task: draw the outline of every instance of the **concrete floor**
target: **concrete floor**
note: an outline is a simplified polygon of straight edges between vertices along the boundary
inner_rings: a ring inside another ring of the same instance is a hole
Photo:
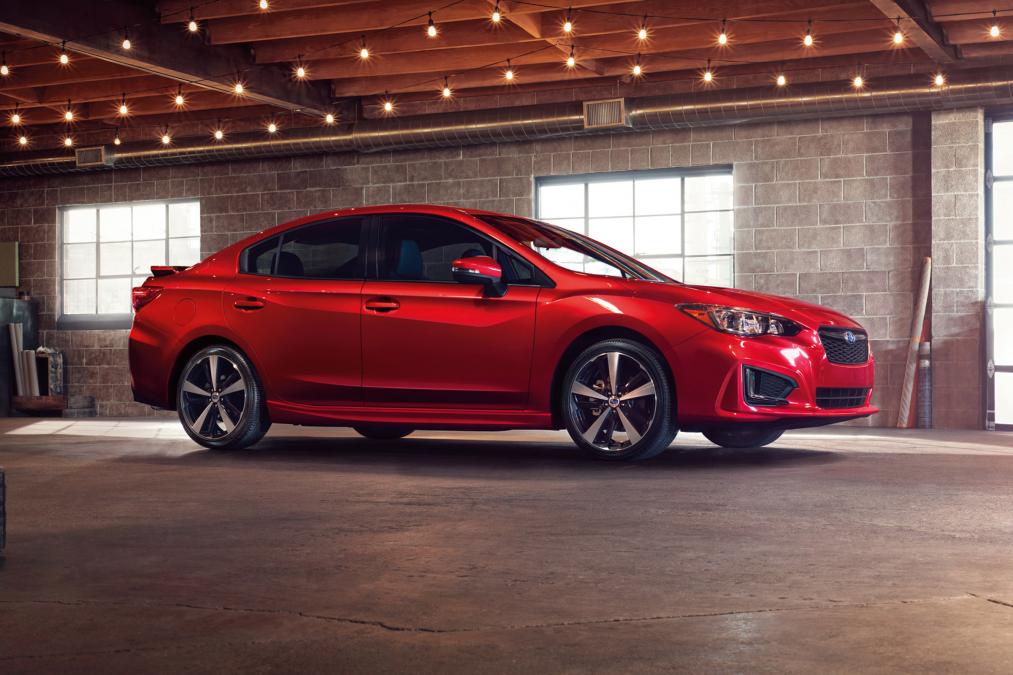
[[[172,421],[0,421],[0,466],[7,468],[9,541],[0,572],[0,672],[448,672],[661,672],[684,671],[813,672],[1009,672],[1013,661],[1013,435],[978,433],[901,433],[837,429],[789,434],[768,450],[732,451],[714,448],[696,434],[682,435],[671,452],[643,464],[609,464],[585,460],[560,433],[420,434],[400,443],[367,442],[344,431],[276,427],[264,442],[249,451],[224,455],[199,451]]]

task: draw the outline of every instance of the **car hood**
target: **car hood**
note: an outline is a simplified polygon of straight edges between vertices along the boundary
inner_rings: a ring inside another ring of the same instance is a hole
[[[736,289],[718,287],[668,284],[658,284],[654,290],[661,293],[665,300],[671,300],[674,304],[687,303],[716,304],[776,314],[795,321],[813,329],[828,325],[852,328],[862,328],[860,324],[846,315],[828,308],[792,298]]]

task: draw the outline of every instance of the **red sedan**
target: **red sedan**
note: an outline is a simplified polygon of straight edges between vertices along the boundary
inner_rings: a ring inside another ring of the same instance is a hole
[[[567,429],[576,444],[601,459],[643,459],[668,448],[678,430],[697,431],[724,447],[758,447],[776,440],[785,429],[822,425],[870,415],[874,365],[866,332],[856,322],[832,310],[791,299],[731,289],[684,285],[586,236],[527,218],[466,209],[423,205],[360,208],[324,213],[272,228],[226,248],[188,269],[153,268],[153,276],[133,291],[135,317],[128,347],[135,400],[177,412],[187,433],[206,448],[243,448],[258,441],[273,423],[350,426],[368,438],[395,440],[417,429]]]

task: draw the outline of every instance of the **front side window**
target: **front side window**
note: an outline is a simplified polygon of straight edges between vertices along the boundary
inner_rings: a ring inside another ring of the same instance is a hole
[[[198,201],[174,201],[116,204],[103,206],[69,207],[60,209],[61,233],[61,303],[60,322],[71,326],[97,322],[112,326],[121,322],[129,326],[131,310],[131,288],[142,284],[154,265],[190,266],[200,261],[200,207]]]
[[[428,216],[407,214],[384,216],[381,223],[379,279],[388,280],[453,282],[452,263],[457,258],[493,255],[493,246],[490,241],[469,228],[443,219]]]
[[[639,260],[670,277],[687,283],[728,286],[733,284],[733,249],[732,172],[702,174],[646,171],[611,175],[539,179],[538,183],[536,213],[539,219],[590,237]],[[615,270],[595,259],[561,249],[546,256],[567,268],[594,274],[615,274]]]

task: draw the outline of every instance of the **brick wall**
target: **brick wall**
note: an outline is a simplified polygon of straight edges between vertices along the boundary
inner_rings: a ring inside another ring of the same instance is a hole
[[[67,349],[72,392],[95,395],[103,415],[148,414],[144,407],[131,403],[125,353],[126,331],[56,331],[56,206],[61,205],[178,197],[200,197],[204,254],[261,229],[302,215],[331,208],[390,202],[437,202],[531,215],[534,176],[688,166],[733,165],[735,181],[737,286],[798,297],[835,307],[859,319],[870,331],[879,366],[875,402],[885,410],[870,423],[892,425],[895,416],[917,266],[931,246],[930,123],[926,115],[891,115],[642,133],[370,155],[342,154],[6,180],[0,181],[0,239],[23,241],[23,283],[40,301],[45,342]]]

